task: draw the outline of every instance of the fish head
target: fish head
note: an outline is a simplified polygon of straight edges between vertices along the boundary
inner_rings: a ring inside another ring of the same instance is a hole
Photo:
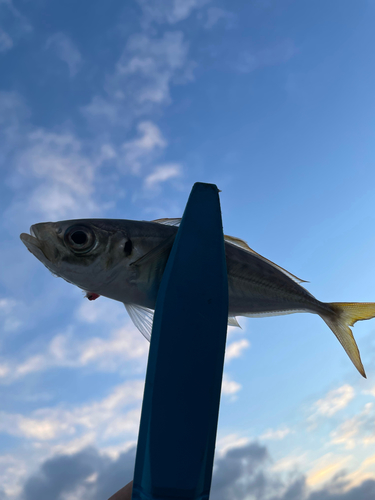
[[[129,267],[133,258],[131,245],[131,241],[125,231],[93,219],[84,219],[55,222],[39,223],[31,226],[29,234],[24,233],[20,235],[22,241],[31,253],[55,275],[60,277],[84,290],[89,290],[108,297],[106,290],[110,284],[119,279],[130,278],[133,270]]]

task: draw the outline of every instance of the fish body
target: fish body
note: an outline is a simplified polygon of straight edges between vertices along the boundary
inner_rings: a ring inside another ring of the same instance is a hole
[[[145,336],[149,339],[157,295],[163,274],[177,231],[178,220],[140,221],[104,219],[84,219],[35,224],[30,229],[31,234],[21,234],[21,239],[28,249],[54,274],[86,291],[88,298],[101,295],[124,303],[133,321]],[[375,303],[321,303],[301,285],[302,280],[252,250],[242,239],[225,236],[225,247],[228,278],[229,324],[238,325],[236,316],[256,317],[304,312],[319,314],[332,330],[361,374],[365,376],[358,349],[349,326],[358,320],[375,317]]]

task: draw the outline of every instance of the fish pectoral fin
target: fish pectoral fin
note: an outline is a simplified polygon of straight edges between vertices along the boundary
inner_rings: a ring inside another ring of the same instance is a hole
[[[322,315],[322,319],[326,322],[340,342],[353,363],[362,376],[366,378],[365,372],[357,345],[351,330],[348,326],[353,326],[356,321],[371,319],[375,317],[375,303],[330,303],[329,305],[334,313],[332,316],[326,317]]]
[[[161,218],[163,219],[152,220],[151,222],[159,223],[160,224],[178,227],[180,224],[182,219],[180,218]]]
[[[154,259],[167,252],[168,256],[172,248],[175,237],[175,235],[171,236],[164,241],[155,247],[138,259],[132,262],[129,266],[139,266],[144,264]]]
[[[154,311],[150,309],[138,305],[123,303],[133,323],[147,340],[150,341],[151,337],[153,322],[154,315]]]

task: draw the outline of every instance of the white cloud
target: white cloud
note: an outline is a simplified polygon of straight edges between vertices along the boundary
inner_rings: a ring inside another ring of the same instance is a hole
[[[155,167],[154,171],[145,178],[144,184],[147,189],[154,189],[159,186],[160,183],[165,182],[171,179],[182,176],[182,166],[177,163],[168,163]]]
[[[16,498],[21,492],[21,484],[29,471],[26,462],[25,457],[16,457],[9,453],[0,456],[0,492],[2,488],[10,499]]]
[[[15,196],[5,212],[4,223],[13,228],[22,222],[23,228],[25,224],[42,220],[59,220],[71,218],[88,217],[103,213],[112,202],[108,204],[98,202],[97,188],[101,186],[101,175],[108,161],[117,162],[117,150],[107,141],[95,143],[84,142],[66,128],[62,131],[52,132],[32,126],[28,120],[29,112],[19,95],[13,92],[0,92],[0,124],[3,133],[0,139],[0,166],[5,174],[7,184],[14,190]],[[113,179],[106,178],[108,190],[112,189],[111,183]]]
[[[218,7],[209,7],[206,14],[207,18],[204,26],[206,29],[210,29],[217,25],[221,20],[227,29],[234,27],[235,15],[228,11]]]
[[[8,365],[5,363],[0,363],[0,379],[5,377],[10,374],[10,369]]]
[[[28,199],[28,209],[40,214],[48,220],[59,220],[82,213],[88,215],[96,213],[99,209],[93,197],[94,191],[94,175],[98,166],[87,157],[82,151],[82,143],[70,133],[52,133],[40,129],[32,132],[28,135],[27,145],[17,158],[16,163],[18,172],[24,177],[33,180],[36,185],[30,192]]]
[[[148,355],[149,344],[132,324],[128,323],[125,327],[114,329],[107,338],[93,337],[82,341],[71,329],[65,334],[55,335],[43,352],[28,357],[22,361],[16,362],[8,362],[0,366],[0,380],[4,383],[10,383],[29,374],[40,372],[53,368],[80,368],[88,366],[95,370],[110,372],[123,372],[126,367],[128,372],[131,366],[135,372],[139,370],[138,366],[143,366]],[[135,361],[136,365],[130,363]]]
[[[147,355],[149,348],[149,343],[141,336],[136,328],[132,327],[124,327],[114,331],[108,340],[104,340],[100,338],[94,338],[80,345],[77,350],[79,354],[76,363],[80,366],[85,366],[89,364],[95,364],[98,369],[106,371],[119,371],[125,360],[140,360],[144,361]],[[68,359],[69,355],[64,359]]]
[[[22,322],[19,315],[17,313],[17,308],[18,304],[15,300],[7,298],[0,298],[0,321],[2,322],[2,326],[3,332],[12,332],[16,330],[21,326]],[[0,365],[0,378],[1,376],[1,367]]]
[[[103,434],[103,438],[107,439],[120,436],[126,434],[130,434],[136,437],[139,430],[139,426],[141,413],[141,407],[139,407],[130,411],[123,415],[118,416],[115,418],[111,419],[110,426],[109,424]]]
[[[242,437],[237,434],[230,434],[225,436],[218,438],[216,442],[215,453],[218,457],[224,456],[230,449],[242,447],[247,445],[251,441],[246,437]]]
[[[76,311],[75,316],[79,321],[90,324],[105,324],[106,328],[111,327],[118,327],[124,324],[124,310],[118,302],[108,299],[104,297],[100,297],[100,300],[96,300],[95,302],[87,300],[82,300],[81,304]]]
[[[137,440],[126,440],[128,441],[123,441],[115,445],[105,446],[104,445],[101,449],[102,453],[110,457],[111,459],[116,460],[118,459],[121,453],[125,453],[134,448],[137,446]]]
[[[365,481],[370,480],[374,481],[375,473],[375,455],[372,455],[364,460],[356,470],[346,475],[347,484],[345,486],[344,491],[347,492],[351,488],[358,486]]]
[[[250,347],[250,342],[246,339],[242,339],[231,343],[227,345],[225,355],[225,361],[228,362],[235,358],[237,358],[241,356],[244,350],[245,350]]]
[[[223,394],[227,396],[231,396],[231,399],[234,400],[236,396],[236,395],[242,388],[241,384],[238,383],[230,379],[230,378],[225,372],[224,374],[222,384],[222,394]]]
[[[313,406],[314,412],[310,418],[321,415],[323,416],[330,417],[347,406],[354,397],[355,393],[353,387],[348,384],[345,384],[339,388],[331,391],[327,393],[325,397],[315,402]]]
[[[16,42],[32,31],[32,27],[24,15],[16,8],[14,6],[12,0],[4,0],[0,2],[0,19],[4,24],[7,23],[7,29],[6,33],[0,26],[0,52],[5,52],[13,47]]]
[[[293,432],[291,429],[285,426],[283,426],[278,429],[269,429],[264,433],[260,436],[260,439],[271,440],[280,440],[284,439],[287,435]]]
[[[144,382],[140,380],[131,380],[118,386],[104,399],[70,409],[64,408],[61,404],[57,407],[37,409],[30,416],[0,412],[0,431],[11,435],[39,441],[61,440],[74,435],[76,440],[84,440],[85,433],[89,433],[89,441],[97,440],[104,441],[108,438],[121,435],[130,435],[134,437],[138,430]],[[127,407],[136,405],[135,409]]]
[[[63,33],[56,33],[47,39],[46,48],[52,48],[60,59],[67,64],[69,71],[70,77],[74,77],[80,69],[82,62],[82,58],[80,53],[78,49],[71,39],[67,35]]]
[[[142,121],[137,127],[139,137],[124,143],[121,148],[123,154],[119,164],[123,165],[133,173],[136,174],[140,173],[143,166],[151,161],[158,152],[165,148],[167,144],[160,130],[156,125],[149,121]]]
[[[49,454],[53,456],[54,455],[59,455],[63,454],[68,455],[72,455],[82,450],[87,447],[95,445],[96,437],[96,431],[88,431],[81,436],[72,439],[64,440],[55,444],[48,443]],[[37,445],[36,447],[41,447],[46,443],[33,443]]]
[[[12,39],[5,31],[0,28],[0,53],[2,53],[6,52],[12,48],[14,44]]]
[[[341,445],[348,449],[352,449],[356,447],[358,443],[367,444],[374,442],[374,429],[375,425],[373,423],[374,414],[373,409],[373,403],[366,403],[362,411],[355,416],[346,420],[336,429],[330,433],[331,443],[337,445]]]
[[[115,77],[117,85],[124,82],[124,80],[133,79],[133,84],[134,96],[140,103],[144,103],[148,101],[152,103],[161,103],[170,101],[169,88],[172,78],[176,76],[186,63],[187,59],[188,45],[184,40],[182,32],[167,32],[159,39],[150,37],[144,34],[140,34],[132,36],[129,41],[126,48],[117,64]]]
[[[68,218],[89,217],[105,210],[105,205],[99,206],[95,193],[96,185],[100,182],[99,171],[102,165],[111,155],[109,143],[87,145],[69,131],[53,132],[35,128],[28,122],[29,112],[19,95],[13,92],[0,92],[0,123],[3,133],[0,140],[0,165],[4,172],[8,185],[14,190],[15,196],[5,212],[4,222],[13,228],[22,220],[22,224],[44,220],[60,220]]]
[[[12,368],[11,372],[8,370],[7,374],[9,374],[11,380],[20,378],[31,373],[45,370],[48,365],[52,360],[47,358],[42,355],[36,355],[28,358],[24,361]]]
[[[141,6],[145,17],[144,21],[147,23],[152,22],[174,24],[188,18],[195,9],[198,9],[207,4],[209,0],[159,0],[157,3],[152,0],[138,0],[138,2]]]
[[[350,455],[343,456],[341,455],[336,455],[332,453],[328,453],[318,458],[318,459],[313,462],[313,467],[308,471],[306,480],[307,484],[311,487],[316,487],[321,484],[326,483],[334,477],[338,472],[343,470],[352,459],[353,457]]]
[[[170,88],[172,84],[183,84],[193,79],[192,72],[194,64],[188,60],[188,45],[181,32],[165,32],[160,38],[145,33],[133,35],[129,39],[123,52],[120,57],[112,74],[107,77],[105,88],[107,96],[94,96],[90,104],[81,109],[92,125],[93,118],[97,118],[96,126],[104,128],[103,119],[112,126],[119,125],[131,126],[134,120],[145,114],[149,114],[157,108],[170,102]]]
[[[26,122],[29,115],[29,111],[22,98],[19,94],[13,91],[0,91],[0,123],[2,132],[0,138],[1,145],[0,156],[1,167],[3,172],[9,168],[7,155],[15,148],[22,147],[24,139],[23,135],[24,131],[24,123]]]
[[[372,387],[372,388],[368,390],[364,390],[363,393],[364,394],[369,394],[373,396],[374,398],[375,396],[375,386]]]
[[[91,371],[98,371],[121,374],[138,373],[145,369],[149,347],[149,344],[127,317],[124,308],[116,302],[102,297],[93,303],[84,299],[76,312],[74,326],[68,326],[65,332],[57,334],[46,344],[31,355],[22,355],[22,351],[17,353],[17,357],[13,359],[9,356],[5,359],[0,359],[0,384],[10,384],[31,374],[46,371],[53,368],[61,368],[72,369],[87,368]],[[87,328],[81,323],[92,325],[99,331],[105,333],[82,339],[81,330],[87,332]]]
[[[62,434],[70,434],[74,433],[74,428],[67,423],[58,420],[53,418],[29,418],[19,414],[9,414],[3,411],[0,412],[1,419],[0,428],[1,432],[18,437],[24,437],[28,439],[45,440],[50,440]]]
[[[330,432],[331,439],[331,443],[338,445],[343,445],[347,449],[353,449],[356,444],[356,438],[359,432],[359,423],[357,418],[353,418],[346,421],[342,424],[334,431]]]
[[[298,51],[294,44],[291,40],[286,40],[274,46],[269,48],[256,51],[257,50],[245,50],[240,54],[238,59],[234,64],[234,69],[242,73],[249,73],[259,68],[281,64],[286,62],[292,58]]]
[[[95,117],[102,121],[104,118],[108,124],[115,125],[124,120],[124,116],[119,113],[118,106],[119,105],[116,101],[116,99],[110,100],[111,99],[106,99],[100,96],[94,96],[89,104],[81,108],[82,113],[87,117],[90,122]],[[125,117],[125,124],[132,120],[127,120]]]
[[[300,455],[289,455],[285,456],[277,461],[272,465],[272,470],[276,472],[286,472],[284,471],[290,472],[291,470],[302,469],[306,468],[309,463],[308,457],[307,453]]]

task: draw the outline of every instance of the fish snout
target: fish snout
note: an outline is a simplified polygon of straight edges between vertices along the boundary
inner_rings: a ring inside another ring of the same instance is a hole
[[[59,241],[58,234],[62,232],[57,223],[39,223],[31,226],[30,229],[30,235],[25,234],[21,235],[21,239],[27,247],[39,260],[43,260],[41,253],[50,263],[54,263],[58,260],[60,253],[58,248],[59,246]]]
[[[61,233],[61,227],[56,223],[47,222],[45,223],[39,223],[35,224],[30,227],[30,234],[34,237],[41,241],[45,241],[53,239]]]

